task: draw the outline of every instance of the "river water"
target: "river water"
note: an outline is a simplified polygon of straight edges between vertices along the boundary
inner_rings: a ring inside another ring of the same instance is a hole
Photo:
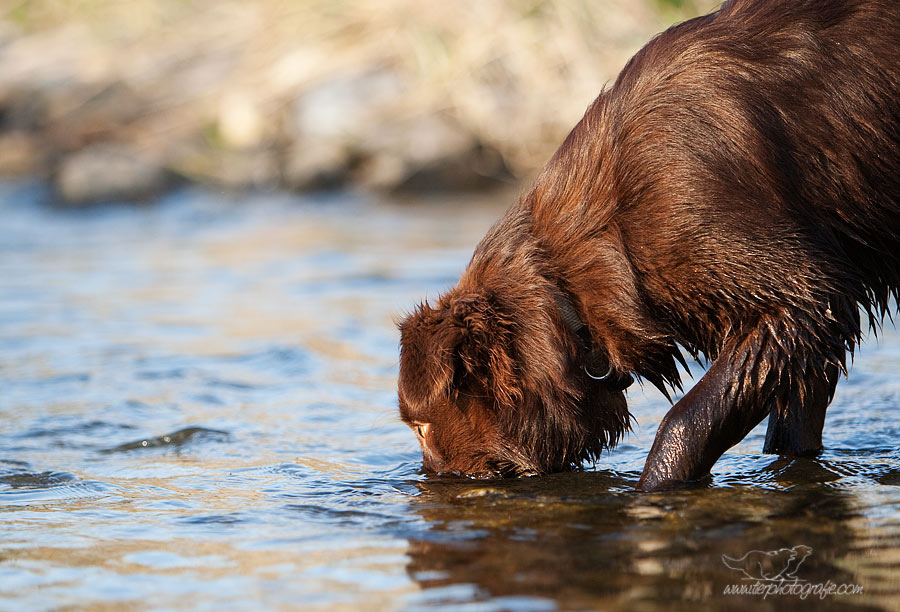
[[[616,449],[582,473],[499,482],[429,480],[419,474],[420,456],[414,437],[396,416],[397,320],[414,303],[453,284],[481,235],[513,197],[461,198],[432,203],[386,202],[348,193],[306,199],[273,194],[239,197],[184,190],[151,206],[65,211],[46,206],[40,185],[0,185],[0,609],[13,610],[87,609],[108,610],[648,610],[779,609],[796,604],[815,609],[900,610],[900,336],[890,324],[865,343],[829,410],[823,455],[816,460],[786,460],[761,454],[764,424],[716,464],[712,486],[694,491],[640,494],[632,489],[667,401],[650,386],[629,391],[636,430]]]

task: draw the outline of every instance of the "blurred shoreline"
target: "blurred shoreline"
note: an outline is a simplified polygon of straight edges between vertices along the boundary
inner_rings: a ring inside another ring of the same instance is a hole
[[[308,191],[346,186],[382,192],[482,190],[526,180],[543,165],[600,90],[651,36],[674,23],[711,9],[712,2],[681,0],[461,1],[448,3],[395,0],[348,2],[317,0],[239,2],[187,1],[57,0],[0,4],[0,178],[36,178],[50,182],[57,201],[69,205],[153,199],[185,181],[224,190],[277,189]]]

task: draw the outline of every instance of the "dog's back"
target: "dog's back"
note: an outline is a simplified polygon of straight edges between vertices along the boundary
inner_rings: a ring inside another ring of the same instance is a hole
[[[859,336],[856,301],[881,316],[900,285],[900,2],[891,0],[739,0],[728,2],[716,13],[675,26],[655,38],[628,63],[613,86],[597,99],[539,178],[528,200],[548,248],[570,267],[562,273],[595,295],[612,292],[635,270],[657,322],[664,315],[676,329],[659,329],[658,336],[677,335],[711,357],[731,324],[764,302],[802,308],[831,300],[846,318],[841,343],[852,346]],[[609,234],[612,227],[621,232],[626,262],[618,265],[596,249],[595,237]],[[640,340],[643,332],[617,341],[624,353],[645,354],[655,349]],[[617,282],[608,286],[596,281],[598,273]],[[646,330],[655,327],[649,319],[640,323]]]
[[[775,183],[781,191],[774,196],[789,208],[790,218],[822,243],[822,251],[838,265],[852,265],[851,275],[864,279],[864,284],[882,296],[900,286],[900,80],[900,3],[893,0],[804,0],[790,3],[767,0],[742,0],[724,5],[721,19],[724,30],[735,33],[728,52],[749,68],[744,82],[760,90],[747,98],[767,140],[772,171],[782,174]],[[753,75],[751,66],[766,65],[762,75]],[[778,58],[766,61],[766,55]]]

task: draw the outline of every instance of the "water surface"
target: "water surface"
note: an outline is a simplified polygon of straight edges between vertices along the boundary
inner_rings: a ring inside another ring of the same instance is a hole
[[[788,605],[865,610],[897,609],[900,593],[900,391],[900,337],[891,326],[864,345],[828,413],[824,454],[816,460],[786,460],[761,454],[764,424],[717,463],[711,487],[692,491],[640,495],[632,490],[667,401],[651,387],[630,390],[630,407],[638,422],[623,444],[582,473],[499,482],[427,480],[421,474],[416,440],[396,416],[397,318],[416,301],[453,285],[477,241],[510,198],[461,198],[434,203],[384,202],[350,194],[305,199],[276,195],[237,197],[187,191],[148,207],[60,211],[44,206],[38,186],[0,186],[0,608],[12,610],[86,609],[283,610],[632,610],[781,609]],[[801,546],[811,549],[795,572],[796,585],[859,585],[863,593],[826,596],[725,594],[730,585],[785,585],[784,580],[767,580]],[[764,568],[746,556],[744,570],[726,567],[722,555],[737,559],[752,551],[773,552]]]

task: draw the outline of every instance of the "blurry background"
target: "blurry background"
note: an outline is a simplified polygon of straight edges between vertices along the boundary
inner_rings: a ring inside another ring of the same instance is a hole
[[[803,567],[803,580],[864,585],[864,595],[825,601],[843,610],[896,610],[900,585],[899,337],[892,327],[864,345],[829,409],[824,455],[810,461],[761,455],[765,423],[716,463],[710,488],[644,496],[633,491],[658,423],[671,406],[657,390],[634,385],[627,393],[635,431],[582,473],[497,482],[424,478],[418,442],[397,415],[398,320],[410,306],[455,284],[475,245],[635,50],[664,27],[712,7],[706,0],[369,0],[241,0],[0,0],[0,610],[462,610],[469,612],[568,610],[780,610],[786,599],[725,596],[723,588],[741,580],[720,558],[805,545],[814,551]],[[153,206],[96,205],[151,201]]]
[[[378,190],[448,190],[488,187],[529,177],[550,155],[590,102],[637,48],[666,26],[715,7],[715,0],[527,0],[485,1],[207,0],[4,0],[0,5],[0,177],[36,176],[50,178],[61,201],[73,204],[112,200],[146,200],[185,180],[231,189],[278,188],[303,191],[348,184]]]

